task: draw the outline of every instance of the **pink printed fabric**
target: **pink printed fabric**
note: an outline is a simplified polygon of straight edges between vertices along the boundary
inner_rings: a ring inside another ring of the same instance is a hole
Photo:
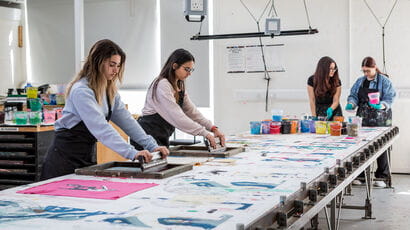
[[[57,181],[41,185],[27,189],[19,191],[16,193],[29,194],[37,194],[59,196],[65,196],[86,198],[105,199],[114,200],[135,192],[159,185],[154,183],[136,183],[114,182],[105,181],[89,180],[65,179],[66,180]]]

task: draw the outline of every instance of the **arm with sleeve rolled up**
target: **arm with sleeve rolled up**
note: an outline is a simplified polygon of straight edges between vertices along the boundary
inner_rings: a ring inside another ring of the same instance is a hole
[[[352,110],[356,108],[358,104],[359,99],[358,97],[358,93],[360,86],[361,82],[359,78],[352,87],[350,91],[350,95],[348,96],[347,101],[346,110]],[[349,108],[348,109],[350,103],[351,107]]]
[[[390,80],[389,79],[385,79],[382,83],[383,83],[383,88],[382,97],[380,101],[380,104],[385,105],[383,106],[387,109],[391,108],[391,106],[396,96],[396,92]]]
[[[115,97],[115,101],[113,106],[113,110],[111,120],[117,125],[133,140],[143,147],[151,152],[156,151],[154,150],[159,147],[155,140],[152,136],[146,134],[146,133],[139,124],[132,116],[130,112],[125,108],[125,104],[121,100],[120,96],[117,94]]]
[[[169,123],[173,126],[182,131],[188,133],[192,135],[200,135],[206,137],[209,133],[204,127],[187,116],[181,108],[176,102],[171,85],[166,81],[160,81],[158,85],[154,99],[154,105],[155,111]]]
[[[97,102],[95,98],[94,94],[92,90],[88,88],[82,88],[80,89],[76,89],[71,91],[70,95],[75,101],[74,106],[78,113],[81,119],[94,137],[102,143],[122,156],[128,159],[134,159],[137,151],[134,147],[125,142],[123,138],[119,134],[106,120],[105,116],[102,111],[100,106]]]

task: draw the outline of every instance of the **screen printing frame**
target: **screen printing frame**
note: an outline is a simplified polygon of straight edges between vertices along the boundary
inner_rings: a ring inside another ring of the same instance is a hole
[[[245,151],[245,148],[241,147],[227,147],[225,151],[221,152],[209,152],[207,148],[208,147],[203,146],[187,145],[178,145],[180,146],[171,147],[170,150],[170,156],[181,156],[202,157],[209,157],[224,158],[232,156]]]
[[[157,166],[143,171],[142,173],[140,170],[140,162],[123,162],[113,161],[107,163],[95,165],[75,170],[75,174],[80,175],[98,176],[113,177],[138,178],[162,179],[188,171],[193,169],[193,165],[189,164],[169,164]],[[115,167],[121,167],[134,168],[137,170],[134,172],[126,170],[107,170]]]

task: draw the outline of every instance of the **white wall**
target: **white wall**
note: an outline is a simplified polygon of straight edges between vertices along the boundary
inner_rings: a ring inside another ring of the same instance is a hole
[[[248,129],[248,121],[270,118],[270,108],[283,108],[286,114],[299,115],[309,111],[307,100],[306,85],[307,78],[313,74],[318,60],[323,56],[330,56],[335,59],[339,67],[339,73],[343,84],[346,84],[348,77],[349,45],[348,41],[349,35],[348,31],[349,19],[348,10],[349,6],[347,1],[309,1],[310,14],[313,28],[318,28],[320,33],[313,35],[305,35],[288,37],[264,38],[264,44],[284,43],[282,58],[286,72],[282,73],[271,73],[271,91],[277,89],[281,90],[286,89],[299,91],[298,96],[288,100],[278,100],[271,98],[268,112],[265,112],[264,96],[259,102],[247,102],[237,101],[234,96],[237,89],[265,90],[266,82],[263,78],[263,73],[247,74],[227,74],[226,45],[258,44],[258,38],[223,40],[215,40],[215,119],[218,125],[222,126],[227,133],[234,133]],[[256,24],[248,14],[244,7],[237,1],[229,0],[227,1],[216,1],[214,6],[215,12],[215,34],[225,33],[257,32]],[[289,1],[275,1],[278,13],[281,18],[282,30],[308,29],[302,1],[293,0]],[[259,16],[267,1],[248,1],[249,9]],[[323,8],[319,15],[319,7]]]
[[[271,91],[277,90],[276,98],[272,97],[269,104],[269,108],[283,108],[286,114],[298,116],[309,111],[306,89],[307,78],[314,72],[317,62],[321,56],[329,56],[336,60],[343,87],[341,101],[342,108],[346,103],[346,99],[351,86],[360,75],[360,68],[361,60],[366,56],[373,56],[381,67],[382,65],[381,30],[363,1],[318,0],[307,1],[312,27],[319,30],[319,34],[287,37],[263,38],[264,44],[285,43],[282,59],[286,73],[272,73]],[[246,39],[214,40],[215,90],[215,123],[229,134],[236,133],[240,131],[249,130],[249,121],[270,118],[270,112],[265,112],[263,97],[258,101],[236,101],[235,92],[239,90],[253,91],[257,94],[261,94],[266,88],[266,83],[263,79],[263,74],[227,74],[227,61],[226,46],[235,45],[258,44],[257,37]],[[386,28],[386,45],[387,69],[396,88],[407,93],[401,93],[402,97],[397,99],[393,107],[394,123],[401,128],[401,137],[394,147],[393,160],[393,169],[397,172],[410,172],[410,147],[405,142],[406,136],[410,135],[408,118],[410,105],[409,96],[404,97],[404,94],[409,95],[410,81],[406,74],[410,61],[406,56],[410,51],[410,22],[408,15],[410,8],[410,1],[399,1]],[[256,25],[240,2],[235,0],[214,1],[214,34],[252,32],[257,32]],[[303,1],[293,0],[280,0],[274,2],[282,24],[282,30],[308,29],[308,26],[303,5]],[[384,21],[394,1],[390,0],[369,0],[369,5],[373,7],[377,15]],[[264,0],[245,1],[252,12],[259,16],[266,4]],[[345,116],[351,115],[344,112]]]
[[[14,88],[19,86],[25,80],[24,69],[20,67],[25,65],[21,64],[24,62],[22,53],[24,48],[18,48],[18,26],[22,24],[21,21],[21,10],[19,9],[3,7],[0,7],[0,63],[1,75],[0,73],[1,81],[0,94],[3,94],[7,92],[7,88]]]
[[[87,56],[90,48],[97,41],[106,38],[110,39],[117,43],[124,51],[127,55],[124,76],[124,80],[122,88],[133,89],[144,89],[148,87],[154,77],[158,74],[160,67],[159,61],[160,57],[159,37],[157,9],[156,1],[152,0],[148,1],[144,0],[84,0],[84,36],[85,56]]]
[[[159,71],[159,32],[156,28],[158,23],[156,12],[156,1],[134,0],[84,0],[84,52],[87,57],[90,48],[95,42],[101,39],[108,38],[119,44],[127,54],[127,64],[125,69],[124,88],[146,88],[154,75]],[[74,10],[74,0],[37,0],[35,1],[27,1],[28,22],[31,47],[32,81],[36,83],[68,83],[76,73],[75,69]]]
[[[74,27],[74,5],[73,0],[59,0],[55,1],[45,0],[40,0],[30,1],[27,1],[27,14],[29,31],[31,59],[32,77],[31,81],[34,83],[67,83],[74,76],[75,72]]]
[[[108,38],[120,45],[127,55],[124,77],[123,89],[146,89],[152,81],[159,73],[162,66],[166,59],[172,51],[178,48],[185,48],[192,52],[196,59],[196,70],[188,80],[187,87],[192,99],[198,106],[209,107],[209,41],[191,41],[190,37],[199,32],[199,23],[189,23],[183,18],[183,0],[150,1],[144,0],[84,0],[84,39],[85,57],[87,55],[91,46],[98,40]],[[32,83],[68,83],[75,74],[74,25],[74,0],[37,0],[27,2],[27,7],[31,49]],[[201,28],[203,33],[208,33],[208,24],[206,20]],[[161,5],[161,9],[157,8]]]
[[[191,37],[199,32],[200,24],[199,22],[186,22],[183,12],[183,8],[185,0],[161,0],[160,6],[161,24],[161,68],[171,53],[176,49],[183,48],[191,52],[195,58],[195,70],[187,80],[187,90],[192,101],[198,106],[205,107],[209,107],[209,72],[209,41],[194,41],[190,40]],[[208,34],[208,20],[204,20],[201,31],[202,34]]]

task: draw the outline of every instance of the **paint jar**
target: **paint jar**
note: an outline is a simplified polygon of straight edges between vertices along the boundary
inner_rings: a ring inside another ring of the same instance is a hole
[[[349,116],[348,119],[348,123],[353,123],[357,124],[359,129],[362,127],[362,118],[358,116]]]
[[[41,100],[40,98],[30,98],[32,99],[28,99],[29,105],[30,110],[33,111],[40,111],[42,107]]]
[[[287,120],[286,121],[282,121],[281,126],[281,133],[284,134],[289,134],[291,131],[291,122]]]
[[[49,95],[50,101],[50,105],[56,105],[57,103],[57,101],[56,94],[51,94]]]
[[[271,110],[272,114],[272,120],[278,122],[282,121],[283,111],[284,110],[278,109],[273,109]]]
[[[39,111],[32,112],[34,111],[30,112],[29,113],[29,123],[32,125],[36,125],[41,123],[41,112]]]
[[[309,120],[309,125],[310,133],[316,133],[315,122],[317,121],[313,120]]]
[[[327,132],[327,122],[325,121],[316,121],[315,124],[316,134],[326,134]]]
[[[299,125],[299,120],[295,119],[292,119],[290,120],[291,124],[291,128],[290,133],[293,134],[298,133]]]
[[[342,122],[342,124],[341,135],[347,135],[347,122]]]
[[[18,125],[25,125],[27,124],[27,120],[28,116],[26,111],[18,111],[14,112],[15,119],[15,123]]]
[[[56,104],[59,105],[64,105],[65,103],[65,98],[64,94],[57,94],[56,97]]]
[[[1,111],[0,112],[0,124],[4,124],[5,120],[5,112]]]
[[[330,135],[333,136],[339,136],[341,135],[342,123],[340,122],[334,122],[330,123]]]
[[[27,94],[27,98],[37,98],[38,96],[38,88],[36,87],[28,87],[26,88]]]
[[[57,120],[61,118],[63,115],[62,113],[63,109],[61,108],[56,108],[54,109],[56,113],[56,118]]]
[[[41,98],[43,104],[45,105],[49,105],[50,103],[50,99],[49,94],[40,94],[40,98]]]
[[[56,87],[57,85],[56,92],[57,90],[57,94],[64,94],[64,93],[66,89],[66,84],[57,84]]]
[[[333,121],[344,122],[344,117],[342,116],[334,116],[333,119]]]
[[[369,101],[372,104],[379,104],[380,93],[378,92],[371,92],[373,93],[368,93]]]
[[[270,134],[280,134],[281,122],[277,122],[273,121],[270,124]]]
[[[308,120],[301,120],[300,122],[300,126],[301,128],[300,129],[301,133],[306,133],[310,132],[310,122],[312,121]]]
[[[358,124],[354,123],[348,123],[347,126],[347,135],[350,137],[354,137],[358,136],[358,128],[359,128]]]
[[[261,130],[262,134],[269,134],[270,132],[270,121],[262,121],[261,124]]]
[[[251,121],[250,124],[250,130],[251,134],[260,134],[261,126],[261,122],[257,121]]]
[[[56,115],[56,112],[53,110],[44,110],[43,112],[44,118],[43,123],[46,124],[54,124]]]
[[[327,121],[327,133],[330,134],[330,124],[335,122],[333,121]]]
[[[4,123],[14,123],[15,119],[14,114],[17,110],[17,107],[13,106],[6,106],[4,109],[5,116],[4,121]]]

